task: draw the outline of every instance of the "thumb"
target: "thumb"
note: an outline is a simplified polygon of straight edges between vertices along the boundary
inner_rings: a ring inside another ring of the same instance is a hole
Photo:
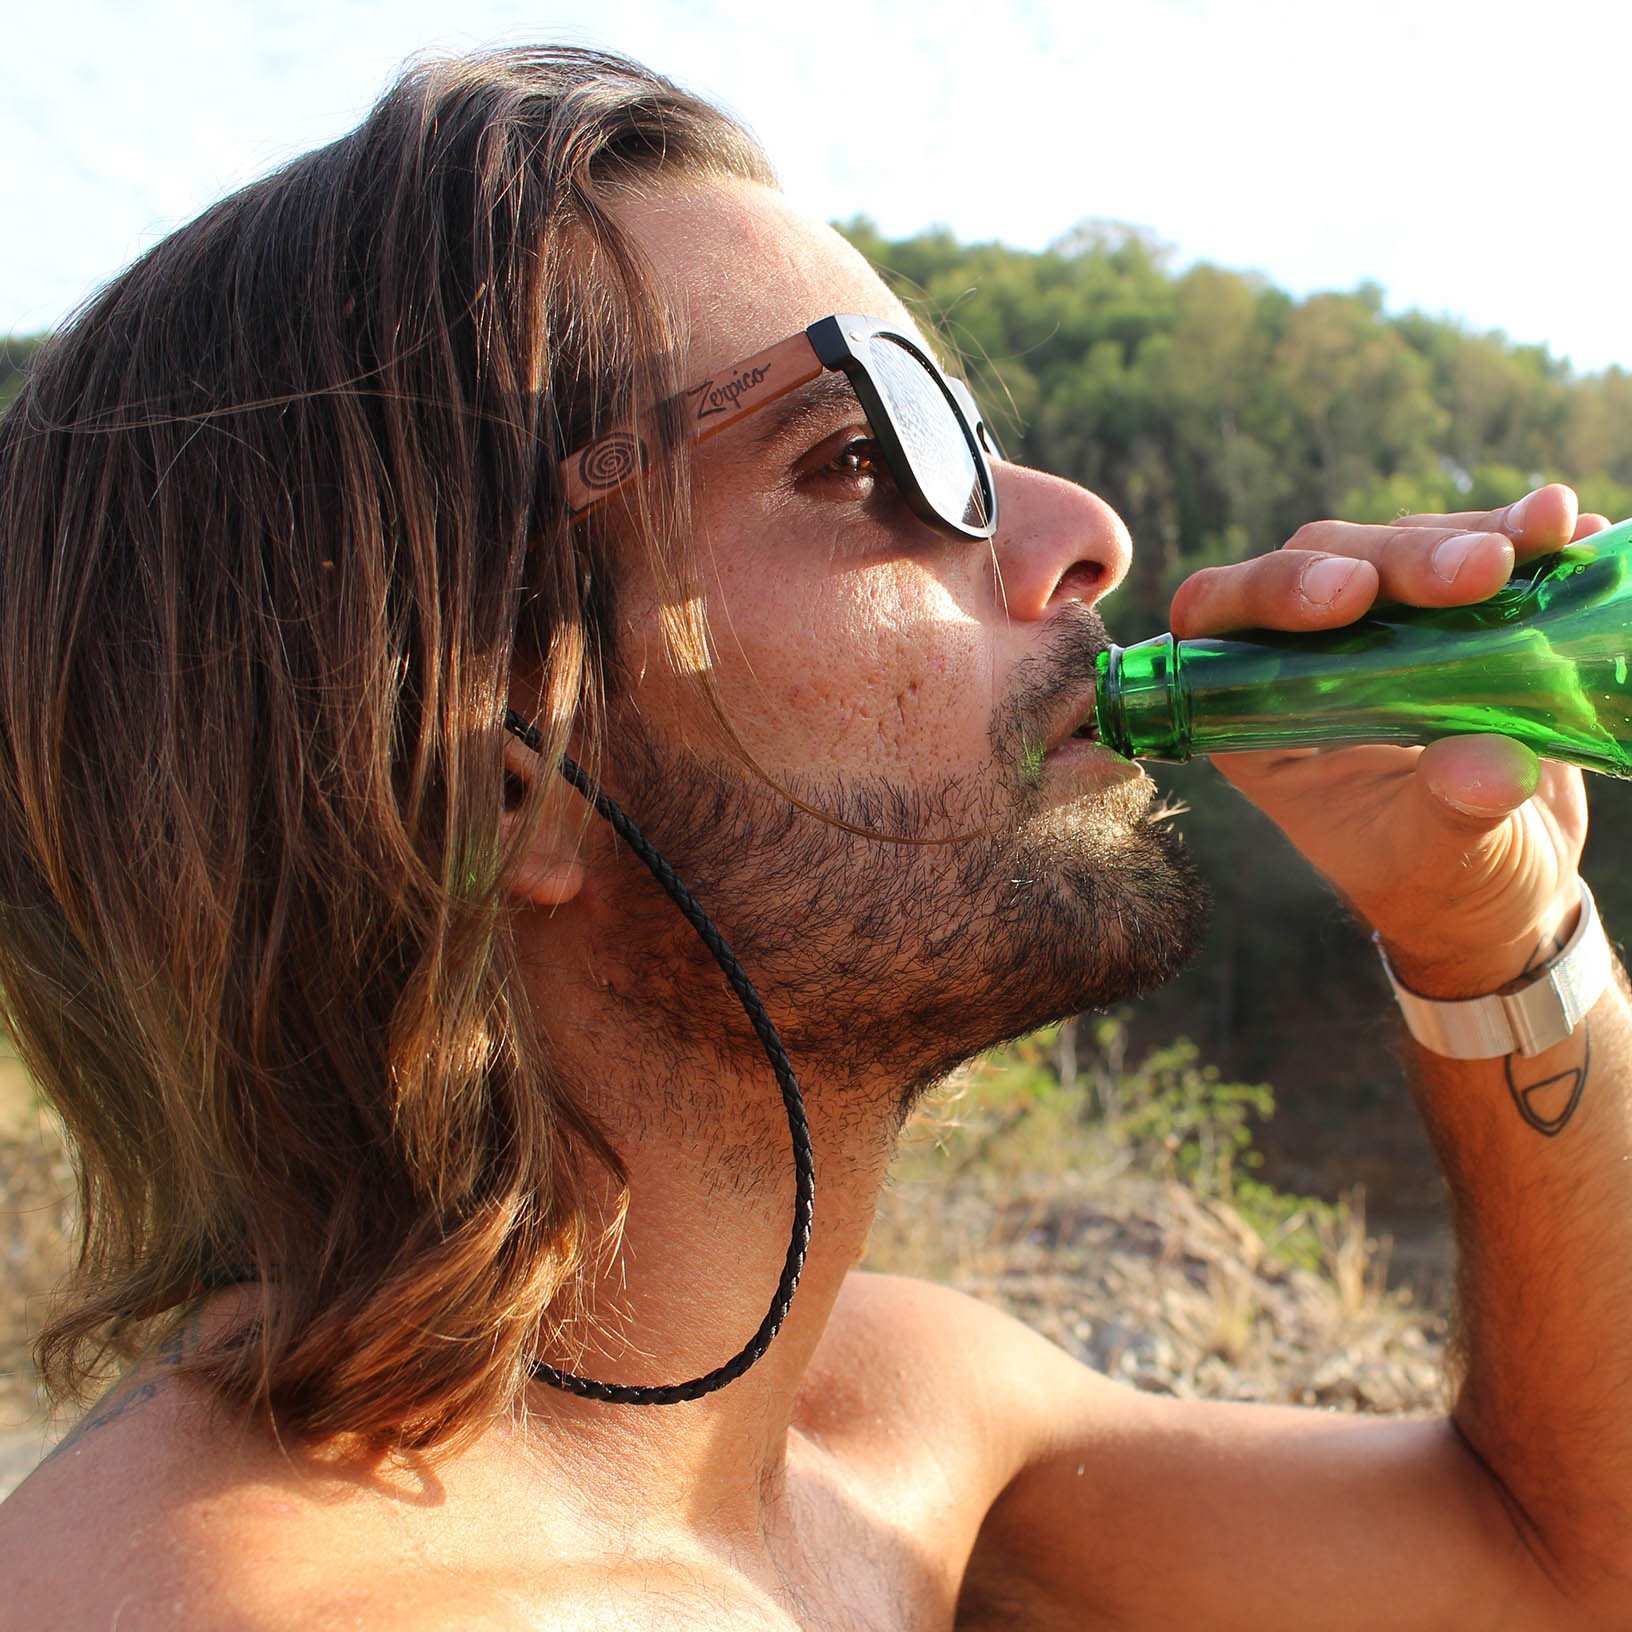
[[[1547,774],[1569,769],[1542,763],[1532,751],[1508,737],[1477,735],[1442,740],[1423,749],[1411,780],[1418,840],[1414,863],[1387,894],[1362,912],[1387,943],[1398,977],[1409,987],[1428,996],[1457,997],[1495,990],[1525,969],[1541,940],[1563,928],[1580,897],[1574,868],[1580,851],[1548,786]]]
[[[1536,793],[1540,778],[1540,761],[1532,751],[1513,739],[1497,735],[1470,735],[1443,739],[1426,747],[1418,760],[1416,784],[1431,816],[1452,831],[1471,836],[1497,826]]]

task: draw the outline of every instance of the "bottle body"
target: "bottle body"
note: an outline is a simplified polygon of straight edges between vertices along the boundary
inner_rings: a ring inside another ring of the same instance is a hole
[[[1522,564],[1499,594],[1469,607],[1426,609],[1391,606],[1346,628],[1312,634],[1256,632],[1238,639],[1177,641],[1170,635],[1100,654],[1096,667],[1096,715],[1100,740],[1128,757],[1182,761],[1198,754],[1358,743],[1423,744],[1448,735],[1494,732],[1521,740],[1540,755],[1621,777],[1632,771],[1632,520],[1550,556]]]

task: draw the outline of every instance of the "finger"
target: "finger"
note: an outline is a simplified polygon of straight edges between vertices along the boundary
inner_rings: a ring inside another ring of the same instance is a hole
[[[1408,604],[1427,606],[1458,605],[1485,599],[1505,585],[1515,563],[1512,542],[1497,534],[1326,523],[1303,528],[1290,545],[1269,555],[1228,567],[1204,569],[1180,586],[1171,611],[1174,629],[1184,637],[1250,627],[1299,630],[1339,626],[1365,613],[1379,595]],[[1332,550],[1299,549],[1300,540],[1330,540]],[[1344,569],[1369,564],[1369,575]]]
[[[1192,638],[1247,628],[1262,628],[1294,631],[1338,626],[1354,621],[1368,610],[1377,596],[1378,572],[1368,561],[1335,555],[1286,549],[1230,566],[1202,569],[1184,581],[1174,596],[1170,612],[1171,628],[1181,638]]]
[[[1357,601],[1364,579],[1344,579],[1337,566],[1324,568],[1319,578],[1304,582],[1313,557],[1345,557],[1371,563],[1377,574],[1372,596],[1429,607],[1468,604],[1490,597],[1507,582],[1517,558],[1559,548],[1583,532],[1573,488],[1549,483],[1501,510],[1437,516],[1411,516],[1389,525],[1369,525],[1330,520],[1305,524],[1279,553],[1305,559],[1301,566],[1271,568],[1272,556],[1226,568],[1206,569],[1181,585],[1170,614],[1175,632],[1192,637],[1252,626],[1293,630],[1330,627],[1352,620],[1371,605]]]
[[[1454,829],[1484,831],[1499,824],[1534,795],[1540,782],[1541,762],[1531,750],[1509,738],[1492,735],[1470,735],[1443,739],[1427,746],[1418,760],[1416,782],[1436,819]]]
[[[1614,524],[1607,516],[1596,512],[1583,512],[1578,520],[1570,541],[1577,541],[1608,529]]]
[[[1285,548],[1324,551],[1368,560],[1377,568],[1382,596],[1409,604],[1428,606],[1458,605],[1487,598],[1503,586],[1511,574],[1515,559],[1514,543],[1502,533],[1446,527],[1371,525],[1324,521],[1303,526]]]
[[[1500,532],[1513,541],[1521,557],[1560,548],[1574,536],[1579,501],[1572,487],[1556,483],[1541,486],[1509,505],[1495,510],[1438,515],[1428,514],[1400,516],[1393,525],[1404,527],[1456,527],[1463,530]]]

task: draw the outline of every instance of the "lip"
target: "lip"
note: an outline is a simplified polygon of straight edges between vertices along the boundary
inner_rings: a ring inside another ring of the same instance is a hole
[[[1044,758],[1049,759],[1070,750],[1105,747],[1098,735],[1094,692],[1091,687],[1086,695],[1073,701],[1069,708],[1061,711],[1045,740]],[[1087,736],[1078,738],[1077,733],[1086,723],[1091,729]]]

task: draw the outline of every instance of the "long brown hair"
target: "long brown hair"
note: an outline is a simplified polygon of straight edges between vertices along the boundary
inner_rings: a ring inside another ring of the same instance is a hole
[[[654,176],[771,178],[761,153],[726,117],[631,62],[594,53],[530,48],[425,64],[409,71],[354,133],[220,203],[119,276],[49,343],[0,429],[0,1020],[66,1124],[77,1159],[85,1239],[73,1282],[36,1349],[52,1392],[74,1396],[109,1354],[131,1353],[217,1279],[252,1270],[257,1319],[190,1361],[221,1398],[265,1412],[292,1434],[427,1447],[512,1401],[546,1312],[570,1284],[585,1247],[578,1175],[609,1153],[557,1081],[527,1012],[500,904],[503,712],[513,673],[531,677],[551,754],[596,740],[609,640],[608,518],[568,524],[555,472],[560,456],[669,391],[675,336],[610,208],[621,186]],[[684,474],[642,485],[634,527],[663,579],[682,572]]]

